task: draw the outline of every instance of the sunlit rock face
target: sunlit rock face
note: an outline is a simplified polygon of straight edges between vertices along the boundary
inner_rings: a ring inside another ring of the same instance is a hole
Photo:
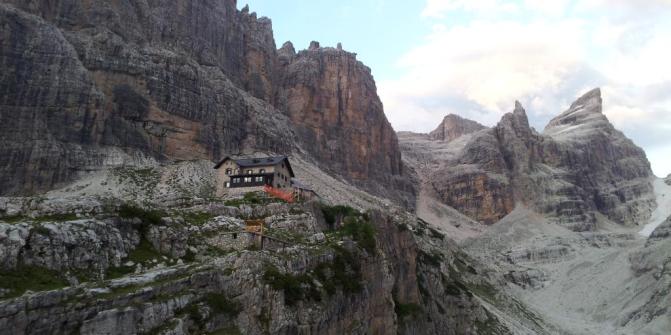
[[[283,68],[283,81],[279,100],[282,110],[286,110],[298,134],[304,141],[304,146],[312,156],[319,160],[324,168],[341,173],[364,184],[375,188],[371,180],[408,193],[413,187],[403,176],[403,167],[396,134],[386,118],[370,69],[357,60],[355,54],[334,48],[324,48],[314,41],[309,49],[293,54],[293,47],[289,45],[284,46],[281,53],[287,62]],[[407,205],[412,205],[412,200],[408,197]],[[381,188],[377,193],[385,193]]]

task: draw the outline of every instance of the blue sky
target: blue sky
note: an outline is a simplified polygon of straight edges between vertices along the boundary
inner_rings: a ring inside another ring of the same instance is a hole
[[[381,0],[342,0],[338,1],[328,0],[319,1],[299,0],[250,0],[249,2],[239,1],[237,6],[241,7],[248,3],[251,11],[255,11],[260,16],[266,16],[272,19],[275,39],[278,48],[285,42],[290,40],[297,50],[306,49],[311,41],[319,41],[322,46],[335,46],[340,41],[345,49],[358,54],[357,58],[372,68],[373,74],[378,81],[395,78],[394,64],[403,53],[413,47],[415,41],[431,31],[431,22],[422,19],[421,15],[424,5],[421,1]]]
[[[565,110],[576,97],[594,87],[601,87],[604,99],[604,112],[615,126],[645,149],[657,175],[671,174],[671,65],[671,0],[419,0],[411,1],[391,0],[327,1],[287,0],[252,0],[238,2],[239,7],[249,4],[250,10],[272,19],[277,47],[289,39],[297,49],[305,49],[313,39],[325,46],[334,46],[339,42],[372,69],[387,116],[395,130],[431,131],[447,113],[455,113],[490,126],[495,124],[503,114],[512,110],[515,100],[520,100],[527,110],[532,126],[541,131],[549,119]]]

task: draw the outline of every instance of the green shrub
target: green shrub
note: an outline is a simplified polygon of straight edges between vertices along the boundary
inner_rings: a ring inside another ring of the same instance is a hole
[[[234,301],[229,300],[225,295],[221,294],[214,293],[210,293],[205,296],[205,301],[212,309],[215,313],[220,314],[225,314],[231,316],[237,316],[242,309],[239,303]]]
[[[332,227],[338,222],[349,216],[358,216],[362,214],[355,209],[351,207],[342,205],[330,206],[322,204],[321,209],[324,216],[326,222]]]
[[[37,234],[45,236],[49,236],[50,235],[50,231],[48,228],[41,225],[35,225],[31,230],[31,232],[37,233]]]
[[[359,245],[370,253],[374,253],[376,245],[375,236],[375,230],[372,224],[367,222],[362,222],[358,220],[351,220],[349,216],[341,229],[344,234],[353,237],[351,238],[359,244]]]
[[[360,269],[357,261],[351,253],[342,248],[337,248],[335,257],[333,261],[321,263],[315,268],[314,273],[317,278],[322,284],[327,293],[331,296],[339,286],[347,293],[352,293],[362,290]]]
[[[414,317],[420,314],[422,310],[422,309],[419,305],[412,303],[405,304],[395,301],[395,312],[399,319],[402,319],[409,316]]]
[[[273,266],[267,266],[263,276],[263,280],[276,290],[280,290],[284,292],[285,303],[290,306],[308,297],[315,299],[319,296],[319,292],[314,285],[312,280],[309,275],[305,274],[299,275],[285,274],[281,273],[278,269]]]
[[[164,213],[154,210],[148,210],[128,204],[124,204],[119,208],[118,214],[120,217],[129,219],[133,218],[137,218],[141,220],[143,224],[154,225],[162,225],[162,217]]]

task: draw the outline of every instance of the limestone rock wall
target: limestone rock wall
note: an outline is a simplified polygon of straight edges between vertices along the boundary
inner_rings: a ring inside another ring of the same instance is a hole
[[[405,180],[396,135],[386,119],[369,69],[355,59],[352,53],[318,46],[296,53],[290,44],[276,51],[270,19],[249,12],[247,7],[238,11],[235,0],[175,1],[31,1],[2,0],[0,4],[0,24],[3,28],[0,43],[0,144],[0,194],[24,194],[49,190],[90,171],[124,164],[137,165],[146,160],[166,161],[200,159],[217,160],[228,154],[263,152],[306,155],[321,167],[375,193],[387,195],[408,206],[413,205],[414,187]]]

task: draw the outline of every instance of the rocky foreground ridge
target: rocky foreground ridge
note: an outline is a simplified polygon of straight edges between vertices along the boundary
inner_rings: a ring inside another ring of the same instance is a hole
[[[218,160],[226,155],[259,151],[302,155],[316,162],[319,166],[375,193],[384,195],[406,205],[413,205],[413,188],[406,180],[395,133],[385,117],[370,70],[356,59],[356,55],[336,48],[321,48],[316,42],[307,50],[296,52],[290,43],[276,50],[270,19],[249,12],[246,7],[239,11],[234,0],[129,2],[59,0],[55,1],[27,1],[4,0],[0,2],[0,24],[3,28],[0,52],[0,98],[0,194],[24,194],[48,190],[78,178],[83,173],[121,165],[143,165],[149,160],[167,161],[198,159]]]
[[[214,177],[206,161],[152,167],[116,169],[38,197],[0,198],[0,334],[202,334],[359,334],[382,333],[418,334],[549,333],[553,328],[502,289],[502,280],[465,254],[445,234],[397,207],[391,207],[338,181],[315,185],[323,196],[322,202],[286,203],[254,193],[223,199],[212,199]],[[326,204],[337,201],[343,194],[352,197],[348,204],[364,201],[368,210]],[[259,236],[245,232],[246,225],[263,222],[265,231],[262,245]],[[297,160],[296,169],[307,175],[320,173],[315,167]],[[325,173],[313,180],[329,180]]]
[[[419,169],[423,180],[422,188],[434,198],[485,224],[493,224],[507,215],[519,204],[525,204],[550,217],[557,223],[578,231],[595,230],[601,215],[623,225],[641,224],[649,217],[655,203],[650,181],[653,175],[644,152],[613,127],[602,112],[602,101],[599,89],[595,89],[581,97],[566,111],[551,121],[541,134],[530,127],[524,107],[517,101],[513,112],[506,114],[496,126],[487,129],[467,128],[472,122],[462,121],[454,129],[471,129],[440,141],[430,134],[430,140],[418,134],[401,134],[401,146],[408,158],[406,163],[416,166],[422,164],[428,168]],[[412,163],[413,157],[423,163]],[[417,153],[425,152],[424,158]]]

